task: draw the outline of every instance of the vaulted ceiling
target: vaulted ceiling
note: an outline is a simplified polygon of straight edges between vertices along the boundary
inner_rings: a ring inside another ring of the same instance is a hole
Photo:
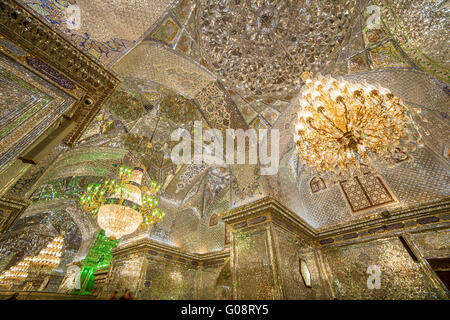
[[[423,200],[435,199],[450,193],[444,183],[447,167],[442,153],[449,140],[438,133],[448,130],[449,47],[443,39],[449,39],[448,1],[416,0],[347,0],[336,3],[326,0],[230,0],[224,1],[202,0],[111,0],[99,1],[77,0],[23,0],[21,1],[82,50],[118,74],[122,81],[120,90],[131,96],[123,105],[111,99],[78,144],[80,148],[99,146],[112,147],[128,143],[148,159],[149,172],[165,182],[166,198],[180,207],[205,207],[205,202],[222,210],[224,201],[230,206],[237,206],[268,194],[280,198],[314,227],[322,227],[369,216],[374,210],[351,214],[347,201],[336,185],[328,186],[328,190],[317,194],[310,193],[310,182],[314,175],[302,167],[292,149],[290,129],[291,115],[295,110],[295,98],[301,84],[300,75],[304,70],[318,71],[357,79],[383,83],[413,106],[424,110],[425,118],[434,118],[441,127],[428,128],[425,122],[422,127],[424,134],[435,138],[428,141],[428,147],[436,154],[436,158],[411,151],[410,160],[388,169],[378,168],[397,199],[396,206],[406,205],[417,195],[417,191],[402,192],[400,184],[415,180],[414,169],[439,172],[434,184],[423,174],[424,188],[441,190]],[[232,166],[226,169],[234,175],[229,192],[221,192],[230,181],[204,167],[194,165],[174,166],[168,158],[170,132],[181,126],[190,129],[194,120],[199,120],[206,126],[220,129],[233,128],[276,128],[282,131],[280,151],[282,160],[280,173],[266,180],[258,176],[255,166]],[[78,5],[81,15],[81,26],[78,30],[68,28],[66,10],[71,5]],[[381,15],[380,25],[367,29],[368,23],[378,11],[367,12],[366,7],[376,5]],[[147,150],[141,148],[147,138],[154,147]],[[326,211],[336,207],[334,216]],[[129,106],[132,99],[136,105],[134,109]],[[115,108],[119,105],[124,107],[119,113]]]

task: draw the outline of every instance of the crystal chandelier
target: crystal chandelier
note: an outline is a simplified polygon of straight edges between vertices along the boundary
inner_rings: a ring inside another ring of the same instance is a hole
[[[120,166],[118,179],[108,179],[102,184],[98,183],[89,185],[86,190],[85,194],[80,197],[80,203],[85,211],[97,216],[97,220],[100,227],[105,230],[105,235],[112,240],[119,239],[123,236],[132,233],[143,223],[150,226],[164,218],[165,212],[158,207],[159,200],[156,196],[162,185],[153,180],[149,188],[141,185],[144,172],[142,168],[136,167],[132,170],[130,167]]]
[[[64,231],[62,234],[52,240],[45,248],[40,251],[38,255],[31,258],[30,262],[30,266],[34,269],[40,271],[51,271],[55,269],[60,265],[61,259],[62,251],[64,243]]]
[[[302,77],[305,83],[301,91],[299,100],[300,110],[298,114],[298,120],[295,130],[295,140],[300,158],[309,166],[322,173],[333,173],[346,176],[360,171],[360,164],[369,164],[369,154],[381,157],[385,157],[408,136],[408,125],[414,125],[408,114],[408,110],[400,98],[396,97],[387,89],[366,84],[351,83],[342,79],[337,80],[329,76],[324,77],[320,75],[313,79],[309,72],[303,72]]]
[[[8,270],[4,272],[0,275],[0,284],[5,285],[16,284],[20,284],[24,282],[28,275],[28,272],[30,267],[30,263],[32,258],[28,256],[17,264],[13,266]]]

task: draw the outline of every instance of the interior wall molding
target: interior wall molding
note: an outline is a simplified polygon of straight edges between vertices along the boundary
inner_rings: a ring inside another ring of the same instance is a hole
[[[418,232],[448,228],[450,224],[450,197],[406,208],[386,212],[373,219],[320,230],[311,227],[295,213],[271,197],[266,197],[238,208],[225,212],[220,215],[224,222],[231,225],[233,231],[245,229],[260,224],[272,222],[302,238],[310,239],[319,246],[325,246],[334,245],[338,242],[342,244],[357,241],[363,238],[371,239],[373,238],[391,236],[400,232]]]
[[[114,261],[120,261],[122,257],[126,259],[131,255],[135,254],[140,255],[144,253],[149,256],[154,257],[158,256],[170,261],[177,263],[185,264],[193,268],[199,268],[219,265],[223,265],[230,255],[229,247],[222,251],[213,252],[201,254],[191,253],[178,248],[169,246],[149,239],[142,239],[118,247],[111,250],[114,257]]]

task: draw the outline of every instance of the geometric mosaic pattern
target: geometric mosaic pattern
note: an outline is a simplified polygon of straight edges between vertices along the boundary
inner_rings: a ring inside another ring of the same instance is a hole
[[[63,36],[70,40],[80,49],[88,53],[102,64],[106,66],[110,66],[121,57],[126,54],[167,9],[172,0],[140,0],[136,1],[120,0],[103,0],[99,1],[83,0],[60,1],[56,0],[20,0],[28,9],[43,17],[46,22],[54,29],[60,31]],[[68,9],[69,5],[76,5],[80,11],[80,26],[69,28],[72,14]]]
[[[22,66],[7,56],[0,53],[0,88],[5,94],[6,101],[2,102],[2,108],[5,111],[0,112],[0,171],[6,169],[7,166],[11,164],[10,160],[15,158],[31,144],[63,114],[69,110],[75,99],[57,87]]]
[[[450,82],[450,67],[449,54],[450,56],[448,41],[450,33],[450,26],[448,18],[448,2],[444,1],[426,0],[374,0],[373,3],[380,7],[384,23],[401,47],[414,63],[427,72],[444,81]]]
[[[377,207],[395,202],[394,197],[382,180],[381,177],[369,173],[361,177],[355,177],[351,180],[340,181],[340,186],[348,204],[352,212],[357,212]]]

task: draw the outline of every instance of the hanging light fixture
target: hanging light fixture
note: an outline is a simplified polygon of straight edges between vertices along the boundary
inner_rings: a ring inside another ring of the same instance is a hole
[[[165,212],[158,207],[159,200],[156,196],[162,185],[153,180],[149,188],[141,185],[144,172],[143,168],[135,167],[134,169],[124,166],[119,166],[119,179],[108,179],[102,184],[98,183],[89,185],[86,190],[85,194],[80,197],[80,203],[85,211],[97,216],[97,221],[100,227],[105,230],[105,235],[112,240],[119,239],[123,236],[132,233],[138,228],[140,224],[151,225],[159,221],[164,218]]]
[[[360,171],[361,164],[369,165],[369,154],[380,157],[386,156],[401,143],[410,143],[408,132],[410,125],[415,126],[404,103],[387,89],[366,84],[352,83],[342,79],[337,80],[329,76],[324,77],[320,75],[313,79],[309,72],[303,72],[302,77],[305,83],[301,91],[299,102],[300,110],[298,114],[298,121],[295,128],[295,140],[300,158],[309,166],[322,173],[329,173],[347,176]]]
[[[30,261],[30,267],[37,271],[48,271],[46,272],[52,271],[58,267],[61,261],[62,251],[64,244],[64,231],[62,234],[54,238],[45,248],[40,251],[38,255],[31,258]]]
[[[30,266],[31,259],[32,259],[30,255],[15,265],[13,266],[9,269],[3,272],[0,276],[0,284],[4,285],[19,284],[23,283],[27,277]]]

